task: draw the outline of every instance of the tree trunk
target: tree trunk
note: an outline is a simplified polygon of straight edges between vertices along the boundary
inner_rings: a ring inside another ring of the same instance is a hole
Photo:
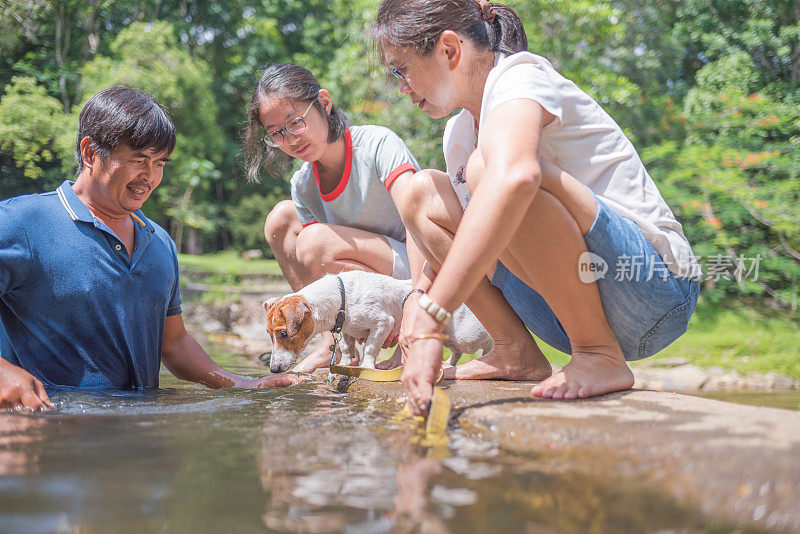
[[[184,225],[183,221],[177,219],[173,219],[172,232],[173,237],[176,247],[177,252],[181,254],[182,248],[182,244]]]
[[[86,0],[87,14],[84,27],[88,30],[82,46],[82,54],[84,61],[87,61],[90,55],[96,54],[99,44],[99,19],[97,15],[97,0]]]
[[[189,228],[187,232],[187,253],[195,255],[203,254],[201,239],[200,241],[198,234],[197,229],[193,228]]]

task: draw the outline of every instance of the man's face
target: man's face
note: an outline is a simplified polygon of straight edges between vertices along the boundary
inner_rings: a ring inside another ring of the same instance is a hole
[[[152,192],[161,182],[163,175],[163,169],[169,155],[165,152],[158,153],[151,149],[134,150],[123,144],[115,148],[105,160],[96,155],[92,174],[93,182],[92,192],[93,200],[104,209],[117,214],[128,214],[140,209]]]

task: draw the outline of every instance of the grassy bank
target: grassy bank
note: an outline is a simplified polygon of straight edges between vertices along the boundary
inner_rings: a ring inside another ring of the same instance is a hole
[[[743,375],[751,372],[766,373],[770,371],[800,379],[800,314],[773,310],[731,302],[720,305],[705,302],[702,297],[686,333],[669,347],[646,361],[654,363],[661,359],[682,358],[695,365],[707,368],[715,366],[736,371]],[[197,256],[179,255],[179,261],[184,272],[192,278],[199,277],[209,285],[216,300],[225,299],[236,300],[235,287],[245,288],[251,278],[276,278],[281,276],[277,261],[264,259],[246,260],[233,251]],[[554,364],[563,365],[570,361],[568,356],[540,342],[543,352]]]
[[[213,254],[198,255],[178,254],[179,266],[184,270],[207,275],[257,276],[272,277],[281,277],[281,271],[276,260],[268,259],[244,259],[237,252],[227,251]]]
[[[742,375],[752,372],[763,373],[774,372],[800,379],[800,314],[780,313],[770,309],[765,309],[733,303],[719,306],[701,300],[691,320],[686,333],[671,345],[646,361],[654,365],[660,360],[686,359],[689,363],[703,368],[718,367],[735,371]],[[569,362],[569,356],[548,346],[543,342],[538,342],[544,353],[550,361],[562,366]]]
[[[280,268],[276,260],[270,259],[244,259],[237,252],[228,251],[213,254],[199,255],[178,254],[178,259],[181,271],[181,281],[183,288],[184,298],[189,301],[194,301],[214,306],[222,306],[228,303],[239,303],[241,292],[249,290],[260,291],[266,285],[283,280]],[[188,291],[190,284],[192,290]]]
[[[701,301],[691,321],[687,333],[653,358],[681,357],[698,366],[707,367],[717,366],[735,370],[741,374],[752,372],[766,373],[772,371],[800,379],[800,313],[781,312],[738,304],[718,306]]]

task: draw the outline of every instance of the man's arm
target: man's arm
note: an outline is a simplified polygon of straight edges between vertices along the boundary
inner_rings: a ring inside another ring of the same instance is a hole
[[[246,388],[281,387],[292,385],[303,379],[297,375],[278,375],[255,378],[244,377],[225,370],[218,365],[210,358],[202,347],[186,331],[181,314],[166,317],[162,353],[162,360],[167,369],[178,378],[185,380],[201,383],[213,388],[233,387]]]
[[[12,364],[0,356],[0,409],[5,408],[19,409],[24,408],[36,411],[42,411],[54,406],[50,400],[41,381],[22,368]]]
[[[11,288],[19,286],[25,282],[26,278],[32,270],[30,261],[31,255],[28,245],[28,241],[22,222],[24,218],[10,208],[8,203],[0,203],[0,296],[5,296]],[[41,381],[22,368],[10,363],[0,353],[0,408],[42,410],[53,407]]]

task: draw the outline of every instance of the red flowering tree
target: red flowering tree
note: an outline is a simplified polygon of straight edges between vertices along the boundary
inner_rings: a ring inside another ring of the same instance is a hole
[[[766,80],[751,56],[743,51],[734,51],[698,71],[696,86],[686,96],[684,111],[687,135],[682,142],[665,142],[644,153],[650,169],[676,213],[706,270],[706,296],[716,300],[730,294],[762,295],[771,306],[797,308],[800,273],[800,79]]]

